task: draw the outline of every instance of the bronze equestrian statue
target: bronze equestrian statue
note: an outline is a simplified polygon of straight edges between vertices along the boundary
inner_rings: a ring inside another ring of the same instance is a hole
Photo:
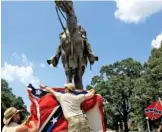
[[[98,57],[93,54],[89,43],[87,39],[86,32],[82,26],[77,24],[77,18],[75,15],[75,14],[72,1],[55,1],[57,7],[62,9],[61,10],[66,14],[67,22],[67,26],[61,34],[60,32],[60,44],[57,49],[56,54],[56,55],[49,59],[47,61],[48,64],[52,64],[55,68],[56,67],[59,61],[60,55],[61,57],[67,80],[67,83],[72,82],[74,78],[74,83],[76,88],[83,89],[82,77],[85,71],[88,61],[89,60],[90,65],[94,64],[95,61],[98,61]]]

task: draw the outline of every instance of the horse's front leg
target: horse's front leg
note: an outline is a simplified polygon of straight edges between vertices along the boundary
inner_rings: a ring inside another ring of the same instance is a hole
[[[65,71],[67,82],[68,83],[72,83],[72,79],[73,75],[72,70],[70,68],[66,70]]]
[[[85,71],[85,66],[83,66],[78,68],[77,67],[74,78],[75,87],[79,89],[83,89],[83,86],[82,77]]]

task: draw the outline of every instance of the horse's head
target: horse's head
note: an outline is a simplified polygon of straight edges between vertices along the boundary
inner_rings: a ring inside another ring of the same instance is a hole
[[[63,42],[67,40],[68,38],[69,40],[70,35],[69,31],[66,27],[65,32],[60,33],[60,37],[59,35],[61,41]]]
[[[65,31],[65,32],[60,33],[60,41],[62,50],[68,52],[69,54],[70,50],[70,45],[69,47],[70,41],[70,34],[67,28]]]

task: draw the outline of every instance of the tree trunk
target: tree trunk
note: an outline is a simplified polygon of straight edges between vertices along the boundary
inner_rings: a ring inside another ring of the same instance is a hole
[[[125,115],[123,120],[124,122],[124,126],[125,132],[129,132],[127,120],[127,117]]]

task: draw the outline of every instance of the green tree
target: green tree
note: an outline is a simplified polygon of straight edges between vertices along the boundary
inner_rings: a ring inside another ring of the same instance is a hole
[[[145,116],[144,109],[154,101],[157,101],[159,97],[162,97],[162,46],[158,49],[153,49],[152,48],[151,55],[148,60],[144,65],[144,69],[142,75],[141,73],[141,77],[136,80],[135,85],[133,92],[133,95],[134,99],[132,103],[134,104],[133,107],[134,110],[133,115],[133,119],[134,123],[133,126],[134,128],[138,128],[142,131],[144,131],[146,128],[146,121]],[[159,121],[150,121],[153,126],[154,124]]]
[[[156,100],[160,97],[162,97],[162,41],[161,43],[161,47],[157,49],[156,48],[152,49],[151,54],[150,58],[149,56],[148,64],[147,73],[147,77],[146,79],[149,85],[149,88],[151,89],[149,89],[151,92],[147,94],[151,94],[152,95],[152,99],[150,100]]]
[[[134,110],[133,113],[133,117],[132,115],[133,121],[133,129],[137,129],[141,131],[144,131],[146,128],[147,127],[144,110],[145,108],[149,103],[149,101],[151,98],[150,96],[146,94],[149,88],[148,84],[145,78],[146,78],[147,75],[144,71],[143,74],[142,73],[141,77],[136,80],[135,85],[133,90],[133,94],[132,98],[133,97],[132,101],[133,105],[132,105]]]
[[[133,60],[132,58],[128,58],[119,62],[118,61],[113,64],[110,65],[102,66],[100,71],[100,75],[92,78],[92,84],[96,89],[97,92],[102,95],[105,101],[105,114],[108,119],[110,119],[106,121],[112,126],[115,126],[114,130],[115,129],[117,128],[119,121],[121,125],[123,121],[124,123],[125,132],[128,132],[128,119],[130,119],[133,112],[133,109],[132,102],[134,98],[132,97],[133,95],[133,88],[134,90],[136,80],[140,77],[143,72],[144,68],[142,64],[138,62]]]
[[[162,97],[162,42],[161,40],[161,44],[160,48],[153,48],[151,52],[151,55],[148,60],[147,65],[147,71],[146,71],[147,73],[146,80],[148,84],[148,88],[146,92],[146,95],[150,97],[150,99],[148,101],[149,105],[152,101],[158,101],[160,97],[161,99]],[[151,121],[152,126],[155,126],[156,121]]]

